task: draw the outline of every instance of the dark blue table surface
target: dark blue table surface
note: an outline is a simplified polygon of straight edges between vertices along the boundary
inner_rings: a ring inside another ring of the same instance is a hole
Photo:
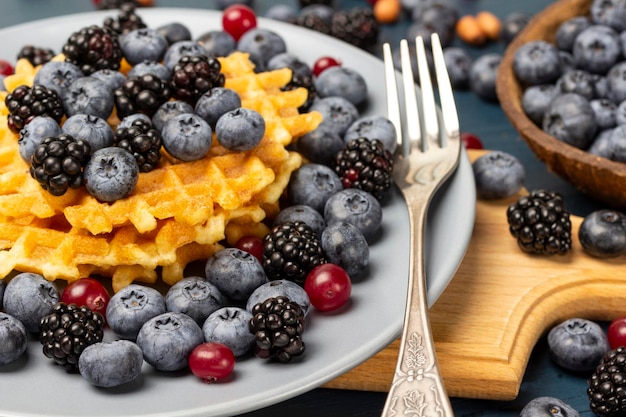
[[[458,92],[456,96],[462,131],[472,132],[481,138],[486,148],[502,150],[513,154],[521,160],[527,171],[526,187],[530,189],[542,187],[557,191],[564,195],[569,209],[574,214],[582,216],[603,206],[578,192],[574,187],[549,172],[528,148],[507,120],[498,104],[485,102],[470,92]],[[550,360],[544,338],[536,346],[525,374],[518,398],[512,401],[495,401],[454,398],[452,402],[456,416],[492,416],[507,417],[518,416],[524,405],[533,398],[541,396],[552,396],[560,398],[572,405],[583,416],[592,416],[586,396],[586,377],[569,373],[555,366]],[[325,389],[320,388],[268,408],[245,414],[245,417],[262,417],[296,415],[302,417],[316,417],[325,416],[360,417],[379,416],[385,400],[385,393]],[[1,0],[0,28],[36,19],[95,10],[90,0]],[[447,0],[463,14],[474,14],[482,10],[489,10],[502,19],[515,10],[535,14],[552,2],[545,0],[507,1],[499,0]],[[383,27],[380,41],[389,41],[396,44],[405,34],[410,22],[408,18],[403,18],[397,23]],[[205,8],[215,8],[215,0],[156,0],[156,6]],[[506,45],[502,42],[493,43],[481,48],[469,47],[457,41],[455,43],[467,49],[473,57],[489,52],[503,53]],[[255,0],[255,8],[260,16],[271,6],[278,3],[297,4],[297,0],[285,1]],[[367,5],[365,0],[338,0],[336,7],[347,8]],[[0,42],[20,42],[20,39],[0,39]],[[10,61],[15,57],[0,57]]]

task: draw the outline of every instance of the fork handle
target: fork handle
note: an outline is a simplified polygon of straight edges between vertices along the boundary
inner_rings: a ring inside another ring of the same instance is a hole
[[[428,316],[428,306],[424,262],[425,254],[423,244],[425,236],[425,223],[428,204],[416,204],[413,211],[409,209],[409,219],[411,230],[408,295],[403,330],[396,369],[390,390],[381,417],[401,416],[430,417],[450,417],[454,415],[439,369]]]

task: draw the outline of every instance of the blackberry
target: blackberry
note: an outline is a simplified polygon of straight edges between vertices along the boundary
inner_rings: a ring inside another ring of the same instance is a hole
[[[40,329],[39,338],[42,345],[44,355],[49,358],[68,371],[78,370],[78,359],[86,347],[103,340],[104,319],[102,315],[85,306],[79,307],[75,304],[67,304],[59,301],[53,308],[52,313],[43,317],[40,321]]]
[[[293,222],[289,221],[273,227],[270,233],[264,237],[263,242],[264,246],[263,265],[269,280],[288,279],[302,286],[309,271],[318,265],[326,262],[319,237],[307,223],[299,221]]]
[[[117,34],[105,28],[96,25],[92,25],[83,28],[78,31],[73,33],[68,39],[62,50],[65,56],[66,61],[76,65],[82,70],[85,75],[89,75],[98,70],[104,69],[119,70],[123,54],[119,44]]]
[[[171,80],[172,91],[175,98],[189,103],[194,106],[201,95],[215,87],[223,87],[225,82],[225,77],[221,70],[221,64],[216,58],[203,55],[183,55],[173,69]]]
[[[57,136],[51,136],[43,139],[40,144],[35,150],[31,158],[30,175],[40,183],[42,187],[53,195],[58,196],[62,195],[70,188],[79,188],[83,182],[83,169],[89,158],[91,150],[89,143],[83,140],[75,140],[71,135],[63,133]]]
[[[345,41],[362,49],[370,49],[377,44],[380,29],[379,25],[374,16],[373,11],[369,8],[355,8],[350,10],[338,11],[333,14],[330,29],[330,34],[339,39]]]
[[[137,162],[141,172],[148,172],[154,169],[158,165],[161,155],[160,151],[162,143],[160,132],[154,128],[151,124],[141,119],[136,119],[128,127],[121,127],[116,130],[114,137],[114,145],[129,151],[133,155]]]
[[[256,343],[256,356],[263,358],[272,358],[284,363],[290,362],[294,357],[302,355],[305,349],[305,345],[302,336],[305,325],[304,312],[298,304],[283,296],[269,298],[253,306],[251,312],[253,316],[249,322],[249,331],[255,335]]]
[[[117,114],[120,119],[135,113],[142,113],[151,117],[157,111],[159,107],[170,99],[172,95],[172,91],[169,83],[152,74],[146,74],[139,76],[130,76],[119,89],[114,90],[115,106]]]
[[[335,163],[334,170],[341,179],[344,188],[358,188],[371,194],[380,201],[384,196],[385,192],[391,187],[393,166],[394,162],[392,153],[385,148],[384,144],[378,139],[369,139],[361,137],[350,141],[335,156]]]
[[[510,205],[507,210],[507,216],[510,232],[517,240],[519,246],[524,252],[538,254],[564,254],[571,249],[571,225],[569,212],[565,209],[562,196],[554,192],[543,190],[532,190],[530,195],[520,197],[517,202]]]
[[[35,84],[32,88],[26,85],[20,85],[5,97],[5,104],[9,113],[7,122],[8,126],[13,132],[17,133],[34,118],[38,116],[47,116],[52,118],[58,123],[60,123],[64,115],[62,100],[56,92],[42,85]]]
[[[280,89],[286,91],[294,90],[294,89],[302,87],[308,90],[308,94],[307,99],[298,109],[299,113],[306,113],[311,106],[316,96],[316,91],[314,83],[313,77],[307,75],[303,75],[293,72],[292,78],[290,82]]]
[[[324,34],[330,35],[331,31],[331,26],[329,22],[315,13],[307,13],[305,14],[300,14],[296,19],[296,25],[304,27]]]
[[[622,346],[608,352],[600,362],[594,372],[588,380],[588,387],[587,392],[590,403],[590,409],[597,415],[601,417],[614,417],[626,415],[626,347]]]
[[[135,13],[136,5],[132,2],[125,1],[119,7],[119,11],[116,17],[108,17],[104,19],[103,26],[113,32],[119,35],[135,30],[135,29],[146,28],[147,26],[140,16]]]
[[[125,4],[131,4],[135,6],[140,6],[136,0],[97,0],[95,3],[96,8],[102,10],[114,9],[121,8]]]
[[[20,50],[17,55],[17,59],[26,59],[34,66],[38,66],[43,64],[51,60],[55,55],[54,51],[52,49],[34,46],[35,45],[24,45]]]

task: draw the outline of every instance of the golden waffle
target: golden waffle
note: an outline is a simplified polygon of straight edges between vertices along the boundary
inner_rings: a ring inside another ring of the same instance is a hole
[[[6,109],[0,109],[0,186],[0,278],[14,270],[38,272],[48,279],[74,280],[95,273],[112,276],[114,291],[134,281],[155,282],[158,269],[165,283],[172,284],[182,278],[185,266],[192,261],[205,258],[220,248],[223,240],[231,244],[245,234],[262,236],[268,229],[261,223],[267,215],[278,211],[278,201],[289,180],[291,173],[302,164],[300,155],[285,148],[296,138],[316,128],[321,121],[319,113],[298,114],[297,108],[306,100],[306,90],[281,91],[280,87],[291,80],[291,70],[285,69],[256,74],[247,54],[237,52],[220,60],[226,79],[225,87],[238,91],[243,106],[258,111],[266,121],[266,133],[260,144],[253,150],[245,152],[228,151],[215,140],[208,156],[195,162],[180,163],[163,151],[162,161],[156,170],[141,174],[136,189],[128,198],[109,204],[100,202],[88,194],[85,189],[69,190],[64,196],[54,197],[41,188],[29,175],[28,168],[19,155],[16,136],[6,128]],[[9,86],[31,83],[35,69],[25,64],[18,64],[16,75],[7,77]]]

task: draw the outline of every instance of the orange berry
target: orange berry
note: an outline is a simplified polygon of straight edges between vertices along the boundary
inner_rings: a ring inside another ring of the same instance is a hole
[[[373,11],[375,19],[380,23],[386,24],[395,22],[398,18],[400,14],[401,10],[401,4],[399,0],[379,0],[375,3]]]
[[[456,32],[458,37],[463,41],[469,44],[476,46],[480,46],[484,44],[487,39],[485,34],[482,30],[478,23],[478,21],[475,16],[469,15],[465,15],[460,18],[457,22],[456,27]]]
[[[502,25],[500,19],[490,12],[486,11],[481,11],[476,15],[476,19],[479,26],[488,39],[493,40],[498,40],[501,30]]]

